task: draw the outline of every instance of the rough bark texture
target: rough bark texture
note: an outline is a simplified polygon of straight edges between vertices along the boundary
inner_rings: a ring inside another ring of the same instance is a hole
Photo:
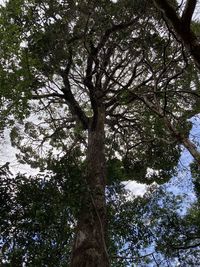
[[[104,110],[99,109],[98,112],[97,121],[89,127],[88,134],[88,146],[87,163],[88,169],[87,178],[88,190],[85,194],[85,201],[84,201],[78,222],[74,245],[72,254],[71,267],[108,267],[109,263],[105,240],[106,232],[106,212],[105,189],[105,157],[104,148],[105,144],[104,130],[105,114]]]

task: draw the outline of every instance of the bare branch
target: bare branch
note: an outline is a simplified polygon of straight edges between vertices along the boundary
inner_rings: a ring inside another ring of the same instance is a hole
[[[40,94],[36,95],[32,95],[31,98],[31,99],[36,100],[47,98],[54,97],[56,97],[64,99],[64,97],[65,99],[64,94],[52,93],[50,94],[44,94],[38,95]]]

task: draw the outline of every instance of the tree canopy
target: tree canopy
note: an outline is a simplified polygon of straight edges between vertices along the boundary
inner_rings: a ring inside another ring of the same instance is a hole
[[[100,3],[82,3],[70,1],[60,3],[55,1],[50,4],[43,1],[9,1],[6,6],[2,8],[1,23],[1,34],[5,44],[1,46],[1,64],[2,116],[4,122],[13,124],[13,115],[19,120],[11,132],[13,144],[20,148],[25,155],[22,159],[30,162],[44,144],[50,140],[52,147],[68,150],[71,143],[84,144],[86,139],[84,130],[87,129],[90,119],[94,124],[97,116],[99,103],[104,105],[106,116],[106,141],[109,145],[109,154],[115,157],[116,151],[123,158],[141,171],[142,176],[145,176],[146,169],[142,171],[141,164],[145,168],[163,169],[162,178],[170,172],[172,165],[176,165],[179,153],[174,143],[183,143],[189,132],[190,126],[186,120],[198,112],[199,102],[198,95],[198,77],[193,68],[188,67],[188,56],[181,44],[176,41],[163,23],[160,16],[148,2],[141,4],[136,1],[119,1],[115,3],[108,1]],[[32,137],[30,142],[23,141],[23,132]],[[153,162],[161,154],[160,161]],[[31,113],[31,120],[25,120]],[[31,144],[25,148],[24,142]],[[162,166],[166,164],[166,171]],[[19,128],[23,130],[18,134]],[[148,163],[144,164],[146,158]]]

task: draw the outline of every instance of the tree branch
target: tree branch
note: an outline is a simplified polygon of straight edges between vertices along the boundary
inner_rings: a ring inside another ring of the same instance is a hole
[[[92,43],[90,43],[90,49],[91,49],[88,56],[87,61],[86,75],[84,79],[84,83],[86,87],[87,87],[89,91],[89,95],[91,103],[92,108],[94,113],[94,121],[96,121],[97,114],[98,110],[97,105],[98,107],[97,100],[95,93],[95,89],[92,81],[92,77],[94,73],[93,68],[93,62],[95,62],[97,57],[97,49],[95,48],[94,47]]]
[[[182,246],[173,246],[174,250],[175,249],[181,250],[179,249],[183,250],[186,250],[191,248],[195,248],[199,246],[200,246],[200,243],[197,243],[197,244]]]
[[[69,107],[69,108],[73,115],[77,116],[78,120],[80,121],[82,125],[85,130],[88,129],[89,120],[85,113],[80,106],[76,100],[71,90],[71,87],[68,76],[71,68],[72,62],[72,52],[73,51],[69,50],[69,54],[68,63],[64,71],[60,71],[60,74],[63,79],[64,87],[63,86],[62,91],[64,94],[64,98]]]
[[[187,149],[199,165],[200,165],[200,153],[194,143],[190,141],[190,140],[177,130],[175,126],[174,126],[163,112],[163,109],[159,106],[160,107],[156,107],[151,101],[149,101],[147,97],[142,97],[139,99],[143,102],[153,111],[160,117],[162,118],[166,126],[173,137]]]
[[[187,0],[186,6],[181,19],[177,14],[176,11],[173,6],[169,4],[169,1],[165,0],[154,0],[154,2],[158,9],[160,9],[163,13],[166,18],[171,24],[176,34],[181,40],[184,44],[186,48],[191,54],[199,70],[200,70],[200,44],[198,40],[198,38],[191,29],[190,24],[192,16],[193,13],[196,5],[195,0]]]
[[[61,90],[63,91],[66,102],[68,104],[69,108],[71,111],[73,115],[77,116],[77,117],[82,124],[82,125],[85,130],[88,129],[88,124],[89,120],[87,116],[86,116],[84,112],[74,97],[74,96],[71,91],[69,83],[68,78],[64,76],[63,79],[65,87]]]
[[[33,95],[32,94],[31,99],[36,100],[47,98],[52,97],[58,97],[64,99],[64,94],[52,93],[50,94],[45,94],[37,95]]]
[[[183,12],[181,19],[183,24],[185,25],[185,27],[189,29],[190,27],[191,20],[197,3],[197,0],[187,0],[184,11]]]
[[[109,38],[111,34],[120,30],[122,30],[134,24],[139,18],[139,16],[133,19],[128,22],[118,24],[114,25],[110,28],[106,30],[104,35],[102,37],[97,47],[98,52],[105,44]]]

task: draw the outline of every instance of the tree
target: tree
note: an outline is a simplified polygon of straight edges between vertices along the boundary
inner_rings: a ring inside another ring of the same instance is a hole
[[[11,131],[12,143],[22,151],[19,160],[48,169],[48,163],[56,160],[54,154],[78,153],[85,165],[80,185],[86,189],[80,195],[81,204],[76,215],[77,225],[70,266],[109,266],[109,257],[107,248],[106,186],[113,182],[107,179],[106,169],[122,179],[135,179],[145,183],[156,181],[160,183],[167,181],[172,175],[180,155],[180,144],[185,145],[199,162],[199,155],[187,136],[192,125],[186,121],[198,111],[198,78],[195,69],[187,67],[188,56],[179,43],[166,30],[165,26],[149,1],[119,1],[115,3],[108,1],[95,2],[67,1],[39,1],[9,0],[1,10],[1,21],[0,32],[2,36],[1,63],[1,101],[4,108],[0,114],[11,127],[14,122],[13,117],[19,121]],[[47,144],[46,153],[43,160],[38,153],[41,146]],[[29,137],[28,141],[24,138],[26,133]],[[195,83],[195,89],[190,85]],[[150,169],[154,170],[150,176]]]

